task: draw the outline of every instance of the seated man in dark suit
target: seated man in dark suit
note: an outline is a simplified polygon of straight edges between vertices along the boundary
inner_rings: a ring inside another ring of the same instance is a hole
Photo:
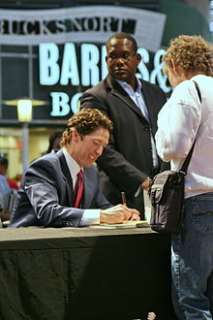
[[[94,163],[101,154],[108,143],[112,127],[111,121],[97,109],[84,109],[71,117],[68,121],[67,127],[63,134],[61,143],[62,149],[56,153],[50,153],[34,161],[26,172],[21,190],[19,191],[17,205],[11,218],[11,227],[39,226],[52,227],[75,227],[103,223],[122,223],[128,220],[138,220],[139,214],[137,210],[128,208],[124,205],[120,205],[112,207],[101,192],[99,188],[99,177],[98,172]]]

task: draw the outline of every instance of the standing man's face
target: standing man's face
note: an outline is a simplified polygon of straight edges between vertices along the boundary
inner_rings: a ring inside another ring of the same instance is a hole
[[[109,74],[114,78],[118,80],[125,81],[134,87],[135,84],[135,74],[139,63],[141,59],[140,55],[135,52],[134,47],[132,41],[125,39],[120,39],[112,38],[107,47],[107,52],[106,61],[108,68]]]

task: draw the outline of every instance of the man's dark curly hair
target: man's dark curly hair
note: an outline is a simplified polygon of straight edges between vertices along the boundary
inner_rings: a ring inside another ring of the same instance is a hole
[[[80,135],[83,136],[87,135],[92,133],[98,129],[103,128],[109,131],[110,135],[112,131],[112,123],[110,119],[103,113],[100,110],[96,109],[84,108],[80,111],[76,113],[69,119],[67,123],[67,127],[63,134],[61,142],[61,146],[65,146],[66,144],[70,143],[71,139],[71,128],[75,128]]]

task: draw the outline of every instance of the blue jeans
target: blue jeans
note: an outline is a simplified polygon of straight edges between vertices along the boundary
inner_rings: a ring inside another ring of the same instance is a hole
[[[174,307],[179,320],[213,320],[213,193],[207,193],[201,195],[195,196],[185,200],[185,205],[183,227],[182,232],[178,235],[172,236],[171,258],[172,272],[172,291]]]

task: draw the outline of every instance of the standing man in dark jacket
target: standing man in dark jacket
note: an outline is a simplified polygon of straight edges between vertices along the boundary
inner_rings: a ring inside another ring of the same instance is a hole
[[[116,204],[121,201],[120,195],[123,190],[126,194],[127,204],[143,212],[143,189],[148,189],[152,177],[160,168],[161,163],[157,155],[154,140],[154,136],[157,129],[157,116],[160,109],[166,100],[165,94],[156,86],[143,80],[141,81],[136,78],[136,74],[137,68],[141,60],[141,56],[137,52],[137,44],[135,40],[131,35],[124,33],[117,33],[108,39],[106,46],[107,52],[106,61],[109,73],[107,77],[97,85],[84,93],[81,99],[81,107],[97,108],[106,113],[112,121],[114,130],[110,144],[106,148],[104,152],[97,162],[103,174],[102,184],[104,192],[107,197],[112,203]]]

